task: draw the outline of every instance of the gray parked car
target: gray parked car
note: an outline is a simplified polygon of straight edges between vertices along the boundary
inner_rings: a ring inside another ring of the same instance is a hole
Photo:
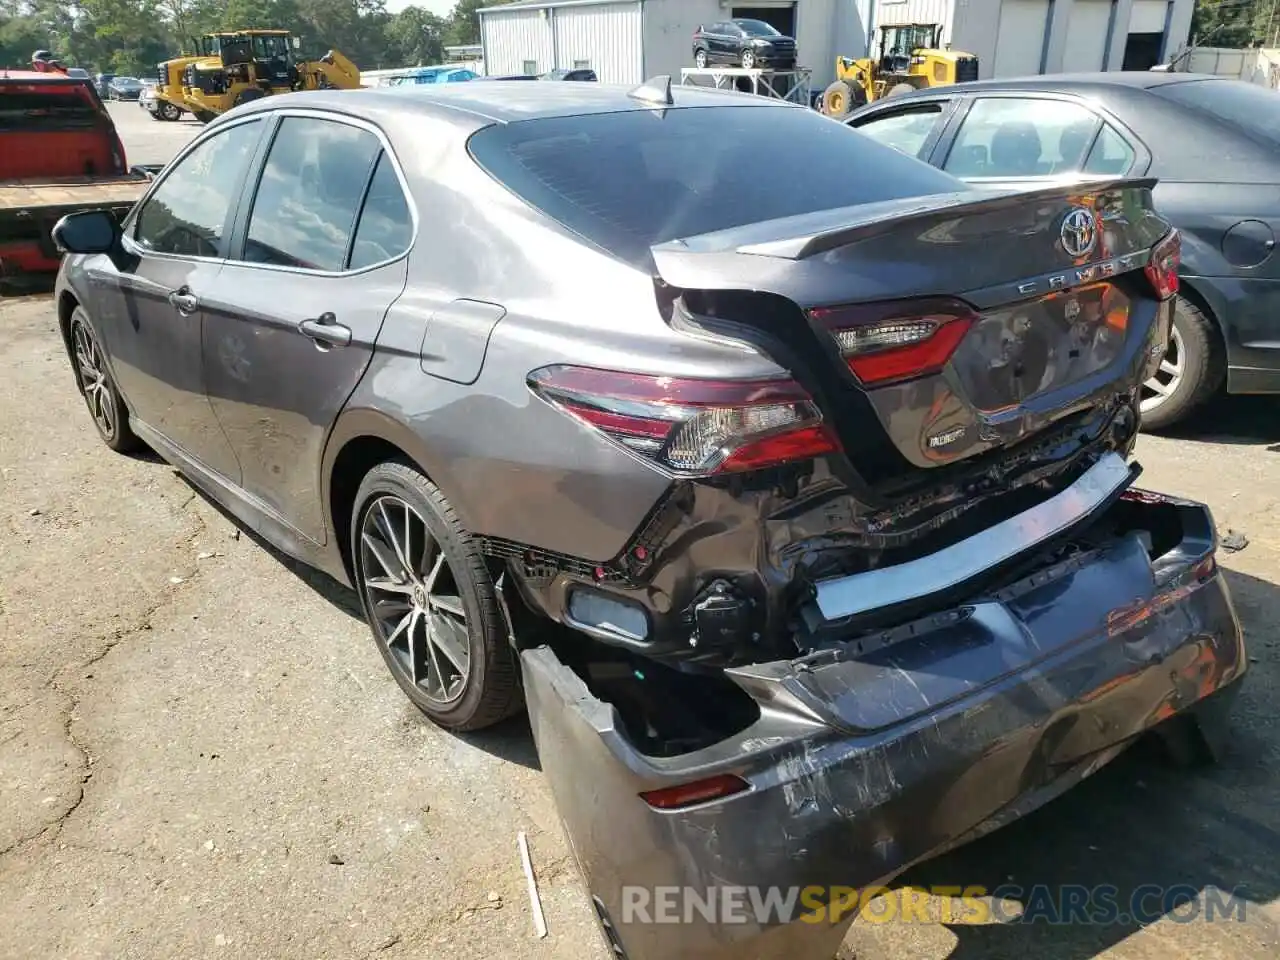
[[[1151,729],[1201,748],[1247,665],[1205,506],[1132,489],[1139,388],[1165,352],[1179,239],[1151,207],[1150,182],[1112,180],[1085,197],[1054,187],[1013,195],[969,193],[958,180],[799,106],[656,82],[631,91],[601,84],[481,83],[284,95],[234,110],[207,126],[164,172],[122,224],[92,212],[65,217],[55,231],[66,256],[54,300],[77,383],[105,443],[122,452],[144,441],[272,544],[354,586],[388,668],[410,699],[443,727],[475,730],[528,705],[539,754],[609,938],[626,958],[830,957],[852,915],[817,925],[785,910],[741,924],[646,922],[622,887],[866,885],[1059,793]],[[804,155],[806,176],[759,180]]]

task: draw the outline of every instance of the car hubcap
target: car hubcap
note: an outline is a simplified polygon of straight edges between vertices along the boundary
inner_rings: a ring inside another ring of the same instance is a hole
[[[361,527],[361,567],[365,602],[376,625],[377,635],[406,679],[427,698],[442,705],[456,700],[465,692],[470,662],[470,648],[467,620],[456,578],[443,552],[419,514],[407,503],[394,495],[379,496],[366,510]]]
[[[747,52],[743,54],[742,61],[744,69],[752,69],[754,65],[754,54]]]
[[[705,53],[699,52],[696,57],[695,60],[696,65],[701,68],[706,66],[707,60]]]
[[[1143,384],[1142,397],[1140,404],[1141,412],[1146,413],[1160,407],[1181,385],[1183,380],[1186,357],[1183,338],[1175,326],[1172,331],[1168,348],[1157,373]]]
[[[109,439],[114,436],[116,417],[113,391],[107,378],[100,350],[93,335],[83,323],[77,322],[74,328],[73,339],[78,374],[87,406],[103,436]]]

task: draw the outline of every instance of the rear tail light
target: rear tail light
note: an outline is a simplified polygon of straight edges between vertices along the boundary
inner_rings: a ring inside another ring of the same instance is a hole
[[[640,793],[641,798],[650,806],[662,810],[675,810],[732,796],[750,790],[750,784],[739,776],[728,774],[724,774],[686,784]]]
[[[946,298],[817,308],[809,310],[810,318],[830,333],[847,365],[864,385],[879,385],[919,377],[936,372],[945,366],[977,318],[972,308],[959,301]]]
[[[1181,241],[1179,232],[1174,228],[1152,249],[1150,259],[1144,270],[1147,277],[1160,300],[1164,300],[1173,296],[1178,292],[1179,286],[1178,270],[1180,265]]]
[[[551,366],[534,371],[529,377],[530,387],[541,397],[625,447],[677,474],[700,476],[761,468],[835,452],[840,448],[807,391],[791,380],[714,380],[664,377],[572,366]]]

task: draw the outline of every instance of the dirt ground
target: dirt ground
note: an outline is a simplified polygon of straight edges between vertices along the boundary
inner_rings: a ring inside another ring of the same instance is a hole
[[[480,736],[456,737],[431,727],[408,705],[384,669],[349,592],[268,552],[159,461],[115,456],[99,443],[56,337],[51,301],[40,296],[0,301],[0,878],[0,958],[461,958],[494,956],[588,960],[605,956],[523,721]],[[1224,399],[1177,437],[1142,438],[1143,485],[1201,499],[1212,505],[1221,530],[1244,533],[1249,545],[1222,557],[1255,660],[1235,715],[1230,749],[1215,769],[1175,770],[1153,751],[1138,748],[1054,804],[978,843],[915,870],[909,881],[925,885],[1114,884],[1121,896],[1142,884],[1234,889],[1247,901],[1244,922],[1179,922],[1177,911],[1150,925],[856,924],[843,952],[856,960],[1068,960],[1175,957],[1234,960],[1280,956],[1280,752],[1274,732],[1280,633],[1280,399]],[[159,125],[128,104],[114,106],[132,162],[162,162],[199,128],[191,122]],[[529,832],[551,935],[535,940],[514,838]]]

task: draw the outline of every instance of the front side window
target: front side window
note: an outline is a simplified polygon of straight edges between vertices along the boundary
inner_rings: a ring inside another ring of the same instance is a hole
[[[771,25],[762,21],[750,19],[736,21],[735,26],[745,35],[753,37],[775,37],[781,35],[779,31]]]
[[[983,98],[975,101],[968,113],[944,164],[945,171],[960,177],[1024,178],[1046,176],[1079,171],[1100,122],[1094,113],[1080,104],[1064,101],[1027,98]]]
[[[156,253],[217,258],[226,256],[224,231],[229,212],[260,135],[262,121],[256,119],[221,131],[199,145],[176,164],[142,207],[137,218],[133,239],[144,249]]]
[[[943,107],[939,104],[930,104],[921,107],[880,115],[856,126],[858,132],[910,156],[921,158],[926,144],[941,122]]]
[[[271,145],[253,203],[244,253],[247,262],[328,271],[343,270],[359,207],[381,146],[376,136],[366,130],[336,121],[307,117],[287,117],[282,120]]]

